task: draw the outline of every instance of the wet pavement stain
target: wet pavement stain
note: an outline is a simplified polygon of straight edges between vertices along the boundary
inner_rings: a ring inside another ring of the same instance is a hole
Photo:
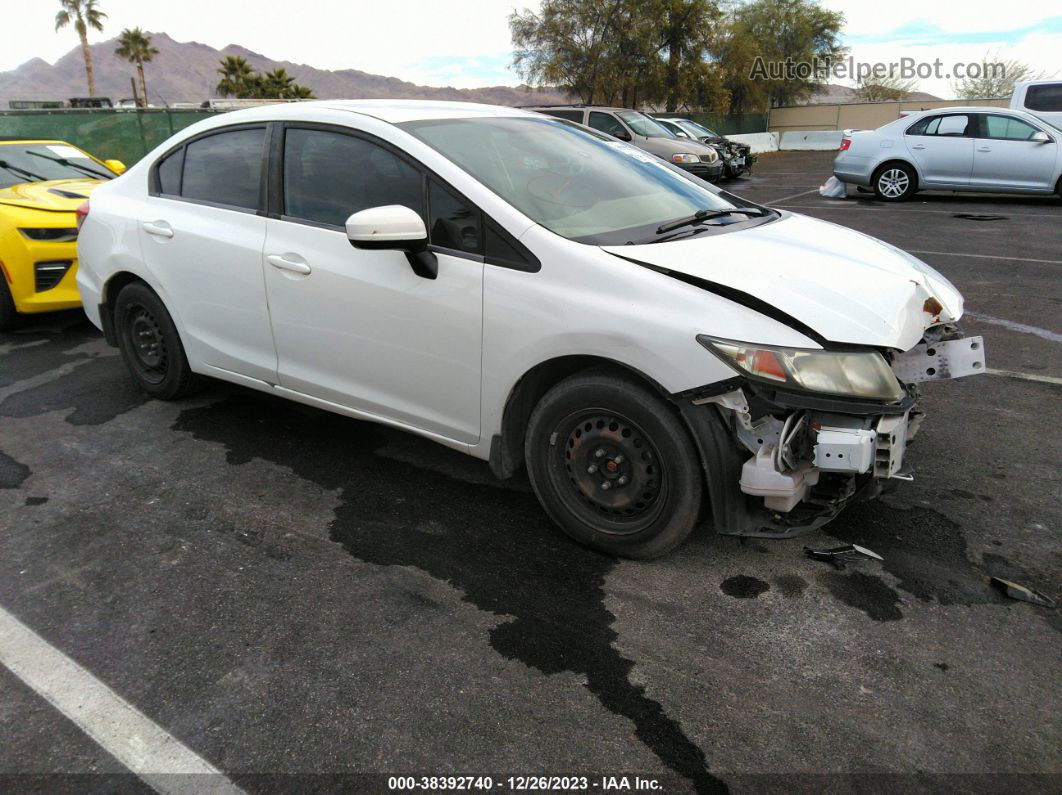
[[[37,506],[42,505],[48,502],[49,498],[47,497],[32,497],[26,497],[24,504],[27,506]]]
[[[23,418],[66,409],[72,409],[65,420],[73,425],[100,425],[147,402],[150,398],[135,386],[118,356],[108,356],[94,359],[51,381],[11,394],[0,403],[0,415],[17,418]],[[74,360],[68,356],[63,363]]]
[[[32,472],[28,466],[19,462],[0,451],[0,488],[7,489],[11,489],[18,488],[24,480],[30,476]]]
[[[66,319],[67,325],[54,328],[32,328],[0,334],[0,345],[12,346],[4,355],[4,366],[0,371],[0,388],[46,373],[64,364],[89,357],[87,353],[69,353],[74,349],[91,340],[101,338],[101,333],[87,321],[82,312],[78,311],[78,318]]]
[[[894,621],[904,617],[899,609],[900,595],[879,577],[856,571],[844,574],[835,571],[819,573],[818,578],[836,598],[850,606],[859,609],[874,621]]]
[[[775,578],[774,583],[782,595],[788,598],[794,598],[802,596],[808,585],[807,581],[803,578],[797,575],[782,575]]]
[[[719,587],[725,595],[737,598],[756,598],[770,589],[770,585],[766,582],[757,578],[744,575],[737,575],[724,580]]]
[[[183,411],[172,428],[225,446],[227,463],[236,465],[260,458],[291,469],[296,475],[341,494],[330,536],[358,560],[379,565],[415,567],[454,586],[476,607],[507,619],[490,632],[489,643],[499,654],[548,674],[567,672],[585,676],[587,688],[608,711],[631,720],[637,737],[670,769],[690,780],[698,792],[726,792],[727,785],[709,772],[704,753],[630,675],[635,663],[615,650],[614,616],[605,608],[605,579],[617,561],[574,545],[549,523],[533,495],[506,488],[472,483],[374,454],[395,433],[378,426],[320,412],[315,419],[286,401],[250,393],[239,393],[207,406]]]

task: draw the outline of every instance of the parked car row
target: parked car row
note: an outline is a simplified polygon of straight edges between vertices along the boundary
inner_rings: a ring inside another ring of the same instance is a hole
[[[729,141],[690,120],[661,119],[627,108],[586,105],[557,105],[553,106],[532,106],[525,109],[584,125],[637,147],[703,179],[713,182],[751,172],[751,166],[755,159],[747,146]]]

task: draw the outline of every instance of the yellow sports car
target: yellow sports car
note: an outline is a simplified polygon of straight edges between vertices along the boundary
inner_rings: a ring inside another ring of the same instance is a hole
[[[101,161],[63,141],[0,139],[0,311],[0,331],[16,325],[20,315],[74,308],[82,305],[76,284],[77,210],[96,186],[122,173],[126,167],[118,160]]]

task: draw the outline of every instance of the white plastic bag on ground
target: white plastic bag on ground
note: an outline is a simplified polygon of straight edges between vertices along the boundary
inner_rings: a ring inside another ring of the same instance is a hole
[[[847,195],[847,185],[834,176],[831,176],[819,189],[820,195],[827,198],[844,199]]]

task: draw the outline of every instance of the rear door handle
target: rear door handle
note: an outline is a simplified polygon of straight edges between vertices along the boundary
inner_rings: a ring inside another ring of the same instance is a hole
[[[978,150],[980,152],[990,152],[992,148],[988,147],[979,147]]]
[[[155,236],[167,238],[172,238],[174,234],[172,227],[165,221],[159,220],[154,222],[144,222],[142,225],[143,230],[147,233]]]
[[[912,145],[912,149],[919,150],[923,150],[926,148],[925,146],[920,144]]]
[[[291,255],[285,256],[273,254],[266,257],[268,263],[279,269],[289,271],[300,274],[306,275],[311,273],[311,268],[301,257],[293,259],[299,255]]]

